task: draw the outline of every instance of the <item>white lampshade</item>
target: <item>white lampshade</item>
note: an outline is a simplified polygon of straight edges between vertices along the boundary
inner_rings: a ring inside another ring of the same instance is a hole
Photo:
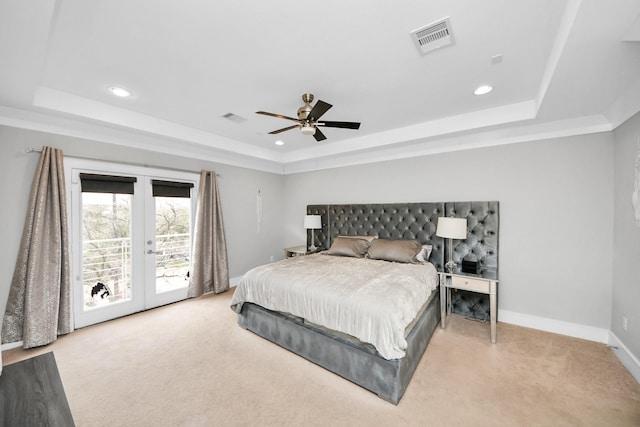
[[[304,222],[304,228],[307,229],[318,229],[322,228],[321,223],[321,216],[319,215],[305,215]]]
[[[438,220],[436,232],[436,235],[440,237],[455,239],[466,239],[467,235],[467,219],[465,218],[443,217],[439,217]]]

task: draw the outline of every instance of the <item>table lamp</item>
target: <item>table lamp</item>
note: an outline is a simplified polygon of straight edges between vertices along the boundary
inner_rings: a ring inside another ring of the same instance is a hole
[[[305,215],[304,222],[304,229],[311,229],[311,243],[307,250],[311,251],[315,251],[317,249],[315,245],[314,233],[314,229],[322,229],[321,222],[321,215]]]
[[[453,248],[452,239],[467,239],[467,218],[443,217],[439,217],[436,231],[436,235],[448,239],[448,261],[445,265],[445,267],[449,273],[453,273],[456,265],[453,259]]]

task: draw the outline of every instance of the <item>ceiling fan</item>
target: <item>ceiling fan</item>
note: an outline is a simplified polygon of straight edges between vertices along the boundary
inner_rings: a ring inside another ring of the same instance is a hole
[[[297,112],[298,119],[292,117],[261,111],[255,113],[270,116],[280,118],[297,122],[297,124],[270,132],[268,134],[276,134],[299,127],[304,135],[313,135],[316,141],[321,141],[326,139],[326,137],[319,128],[319,126],[350,129],[359,129],[360,123],[355,122],[333,121],[319,121],[320,117],[325,113],[333,106],[319,99],[312,108],[311,103],[315,97],[311,94],[302,94],[302,100],[306,104],[299,108]]]

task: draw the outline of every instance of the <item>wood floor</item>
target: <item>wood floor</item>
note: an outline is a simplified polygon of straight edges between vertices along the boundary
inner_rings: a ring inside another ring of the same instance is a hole
[[[52,351],[41,355],[5,366],[0,377],[0,408],[2,408],[2,416],[0,420],[0,426],[28,426],[73,427],[74,423],[57,367]]]

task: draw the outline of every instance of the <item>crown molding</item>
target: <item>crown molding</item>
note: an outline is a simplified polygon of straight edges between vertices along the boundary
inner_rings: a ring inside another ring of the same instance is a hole
[[[387,133],[368,136],[366,143],[359,141],[348,150],[340,149],[314,157],[309,153],[303,156],[289,157],[289,161],[269,160],[178,139],[121,128],[107,127],[103,124],[76,120],[66,117],[0,106],[0,124],[21,128],[80,138],[179,156],[187,157],[283,175],[399,159],[472,149],[610,131],[616,127],[604,115],[598,115],[545,123],[533,123],[526,121],[519,126],[497,126],[489,130],[470,131],[447,134],[443,132],[444,126],[431,128],[442,132],[427,132],[428,126],[418,125],[398,132],[412,139],[392,144],[386,143]],[[427,136],[420,137],[421,132],[426,132]],[[627,105],[620,101],[621,108]]]

